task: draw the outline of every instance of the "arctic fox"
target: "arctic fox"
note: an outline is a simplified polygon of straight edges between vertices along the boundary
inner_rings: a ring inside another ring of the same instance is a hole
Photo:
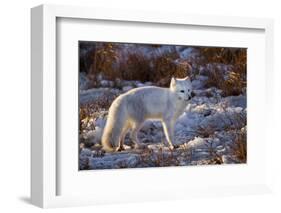
[[[123,144],[125,136],[128,130],[131,129],[131,138],[136,148],[140,145],[137,135],[145,120],[150,119],[156,119],[161,121],[163,126],[165,135],[170,149],[174,148],[173,144],[174,136],[174,126],[177,119],[184,111],[189,101],[193,95],[191,82],[189,77],[182,79],[177,79],[172,77],[169,88],[165,88],[150,86],[133,89],[117,97],[110,106],[108,117],[103,133],[101,142],[104,151],[111,152],[118,151],[124,149]]]

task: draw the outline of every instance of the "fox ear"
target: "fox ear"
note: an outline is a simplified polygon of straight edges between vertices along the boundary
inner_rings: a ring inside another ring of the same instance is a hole
[[[176,80],[173,76],[170,83],[170,87],[172,88],[176,86]]]
[[[190,80],[190,78],[191,77],[187,76],[183,79],[186,80]]]

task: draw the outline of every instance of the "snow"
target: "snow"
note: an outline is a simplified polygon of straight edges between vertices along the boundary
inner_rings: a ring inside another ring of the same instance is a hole
[[[106,93],[110,93],[112,95],[119,95],[120,93],[120,91],[116,89],[104,88],[91,88],[93,89],[85,90],[80,91],[79,101],[81,105],[82,105],[93,102],[94,100],[98,99],[103,98]]]
[[[180,52],[180,58],[187,59],[189,57],[193,50],[193,48],[188,48],[184,49],[184,50]]]
[[[98,157],[88,156],[89,160],[88,164],[90,169],[105,169],[142,167],[155,166],[156,158],[165,158],[170,159],[172,165],[195,165],[209,163],[217,163],[217,161],[211,161],[214,157],[210,150],[217,150],[214,152],[222,157],[222,163],[237,163],[236,159],[230,156],[228,144],[232,144],[235,137],[232,132],[226,129],[240,129],[245,127],[245,123],[240,123],[236,120],[236,116],[246,119],[246,97],[242,95],[222,98],[218,101],[209,96],[209,98],[201,96],[195,97],[187,107],[185,112],[179,117],[175,126],[175,144],[180,146],[173,153],[173,157],[179,161],[173,161],[170,152],[171,152],[167,147],[161,123],[157,121],[146,121],[138,136],[141,142],[145,144],[147,150],[134,150],[127,146],[126,151],[111,154],[107,154],[103,157],[99,156]],[[95,122],[95,129],[89,131],[82,135],[93,144],[99,143],[106,120],[103,118],[98,118]],[[211,127],[212,136],[200,136],[201,132]],[[183,150],[192,150],[190,156],[181,157]],[[128,135],[125,140],[127,144],[131,143]],[[142,157],[147,159],[144,163]],[[197,92],[202,95],[203,91]],[[163,153],[159,154],[160,148]],[[83,158],[84,154],[79,157]]]
[[[79,86],[80,90],[87,90],[89,86],[89,81],[86,75],[86,73],[82,72],[79,74]]]
[[[123,92],[126,92],[134,88],[131,86],[124,86],[122,89]]]

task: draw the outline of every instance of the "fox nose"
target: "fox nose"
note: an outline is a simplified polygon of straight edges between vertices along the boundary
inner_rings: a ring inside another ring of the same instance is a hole
[[[192,90],[191,94],[191,98],[192,98],[196,95],[195,94]]]

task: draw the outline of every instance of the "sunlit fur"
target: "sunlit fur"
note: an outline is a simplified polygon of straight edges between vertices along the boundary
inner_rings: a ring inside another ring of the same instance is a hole
[[[105,151],[110,152],[123,148],[124,137],[129,129],[131,129],[131,138],[137,148],[139,144],[137,135],[145,120],[150,119],[154,119],[162,121],[163,126],[166,138],[170,148],[173,149],[174,131],[174,126],[177,119],[184,111],[191,97],[192,88],[190,79],[187,77],[183,79],[177,79],[173,78],[171,79],[170,88],[164,88],[151,86],[133,89],[117,97],[110,106],[108,117],[102,138],[102,146]]]

